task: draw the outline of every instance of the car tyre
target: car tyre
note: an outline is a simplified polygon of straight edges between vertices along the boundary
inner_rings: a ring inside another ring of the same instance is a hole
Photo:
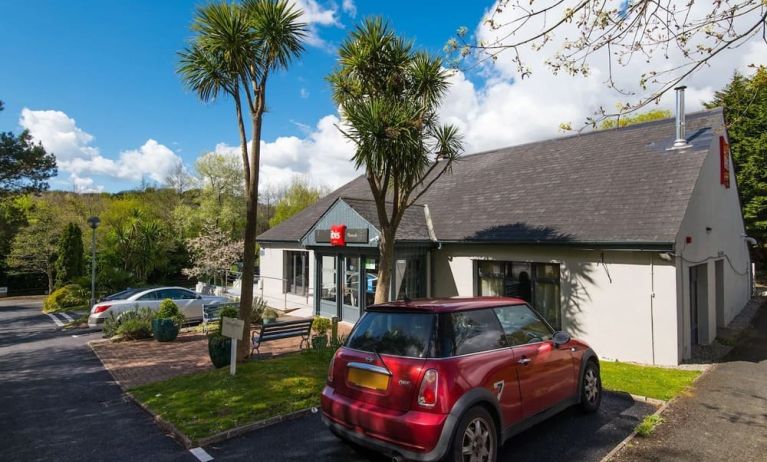
[[[582,411],[588,413],[596,412],[600,407],[602,399],[602,385],[599,366],[595,361],[589,360],[586,365],[583,374],[580,386],[580,406]]]
[[[481,407],[474,407],[464,414],[458,424],[454,434],[450,456],[444,460],[455,462],[495,462],[497,458],[498,446],[496,425],[494,420],[487,410]]]

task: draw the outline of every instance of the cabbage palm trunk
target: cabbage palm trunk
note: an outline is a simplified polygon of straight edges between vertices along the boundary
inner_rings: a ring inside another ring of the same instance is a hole
[[[357,168],[364,170],[376,206],[380,229],[378,283],[375,296],[375,303],[388,302],[397,230],[407,209],[419,200],[423,195],[441,176],[449,171],[463,149],[461,138],[456,127],[438,123],[436,111],[449,85],[449,74],[439,58],[414,50],[412,43],[398,36],[379,17],[366,20],[352,32],[339,49],[340,67],[328,77],[333,87],[333,97],[341,109],[343,121],[339,128],[346,138],[353,142],[356,149],[352,158]]]
[[[178,71],[187,86],[196,92],[203,101],[210,101],[222,94],[231,97],[234,103],[244,171],[247,215],[244,236],[242,284],[239,316],[245,323],[242,341],[238,343],[238,360],[245,360],[250,354],[250,317],[253,301],[253,288],[256,254],[256,235],[261,134],[268,78],[271,71],[287,68],[291,61],[301,53],[306,35],[306,24],[298,21],[303,12],[285,0],[245,0],[241,3],[214,2],[198,9],[191,29],[197,33],[189,47],[181,52]],[[251,136],[249,149],[243,105],[247,111],[251,124]]]

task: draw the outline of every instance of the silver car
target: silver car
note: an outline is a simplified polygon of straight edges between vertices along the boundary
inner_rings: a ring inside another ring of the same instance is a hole
[[[203,295],[181,287],[158,287],[143,289],[129,289],[110,296],[92,306],[88,322],[89,327],[98,327],[113,313],[117,318],[122,312],[145,307],[157,312],[162,301],[169,298],[177,305],[187,321],[201,321],[203,316],[203,305],[230,302],[229,298],[218,296]]]

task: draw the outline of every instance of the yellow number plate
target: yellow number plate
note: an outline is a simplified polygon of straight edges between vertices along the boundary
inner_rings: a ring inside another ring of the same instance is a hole
[[[379,391],[386,391],[388,388],[389,380],[389,376],[370,371],[361,370],[356,368],[350,367],[348,370],[348,374],[347,378],[349,383],[360,387],[373,389]]]

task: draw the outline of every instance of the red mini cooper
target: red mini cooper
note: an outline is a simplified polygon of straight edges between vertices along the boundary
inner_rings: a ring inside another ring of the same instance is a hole
[[[338,350],[330,364],[326,386],[322,394],[323,419],[333,433],[345,440],[380,451],[397,460],[495,461],[500,444],[512,436],[572,405],[578,405],[587,413],[599,409],[602,394],[599,363],[595,354],[586,344],[554,329],[524,301],[517,298],[488,298],[417,300],[371,306],[357,323],[343,347]]]

